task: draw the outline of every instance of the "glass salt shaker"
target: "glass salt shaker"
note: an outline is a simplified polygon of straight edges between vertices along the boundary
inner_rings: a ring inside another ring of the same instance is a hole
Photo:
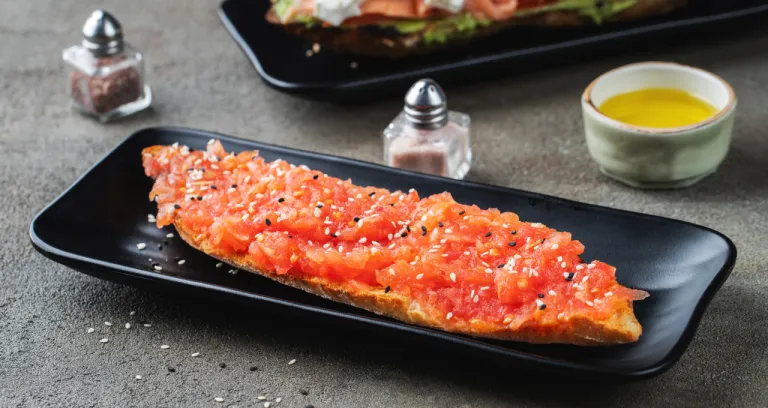
[[[132,114],[149,107],[152,99],[151,89],[144,82],[144,56],[124,41],[121,25],[116,18],[104,10],[97,10],[92,13],[85,23],[82,30],[83,36],[82,43],[65,49],[62,54],[63,59],[70,69],[68,79],[68,91],[72,98],[74,107],[83,113],[97,118],[103,122]]]
[[[383,132],[385,161],[387,165],[404,169],[458,179],[463,179],[471,167],[470,130],[470,117],[466,114],[447,110],[446,95],[437,83],[430,79],[421,79],[412,86],[405,96],[405,107]]]

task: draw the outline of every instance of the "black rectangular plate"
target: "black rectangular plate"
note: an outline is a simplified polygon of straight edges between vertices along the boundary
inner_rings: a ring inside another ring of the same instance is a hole
[[[596,206],[510,189],[413,173],[359,161],[286,148],[195,130],[176,128],[149,128],[133,134],[95,165],[34,219],[30,228],[32,243],[45,256],[80,271],[97,277],[145,287],[167,289],[179,293],[187,290],[204,297],[223,297],[259,306],[265,302],[335,317],[329,324],[366,323],[382,327],[395,334],[411,334],[454,351],[467,351],[488,357],[496,363],[526,365],[553,369],[559,373],[608,375],[613,379],[635,379],[659,374],[675,363],[689,345],[705,308],[732,270],[737,250],[728,238],[710,229],[683,222]],[[147,199],[153,182],[143,174],[140,153],[147,146],[177,142],[202,150],[210,138],[219,138],[228,151],[259,150],[266,160],[283,159],[296,165],[304,164],[333,176],[352,179],[356,184],[404,190],[415,188],[423,195],[449,191],[459,202],[517,212],[522,220],[541,222],[553,228],[570,232],[586,245],[585,260],[599,259],[617,266],[617,278],[623,285],[649,291],[652,297],[635,304],[636,315],[645,330],[638,343],[611,347],[582,347],[563,345],[539,345],[478,339],[410,325],[317,297],[253,274],[229,275],[226,268],[215,268],[216,261],[175,237],[160,251],[157,246],[173,228],[158,229],[147,221],[147,214],[156,214],[156,206]],[[162,273],[154,272],[148,257],[161,262]],[[140,242],[148,243],[146,250],[138,251],[135,245]],[[183,266],[173,261],[176,257],[187,260]]]
[[[768,15],[768,4],[763,0],[692,0],[688,6],[674,13],[633,23],[607,24],[601,27],[589,27],[568,29],[516,28],[438,53],[395,60],[365,58],[322,51],[309,59],[304,55],[311,45],[285,33],[279,28],[266,22],[264,16],[271,3],[266,0],[226,0],[221,5],[219,14],[223,24],[253,64],[264,81],[276,89],[315,99],[343,102],[371,100],[394,94],[401,96],[416,79],[429,76],[444,85],[464,84],[477,80],[515,74],[548,66],[558,66],[631,50],[656,49],[661,46],[688,41],[701,42],[731,34],[735,31],[762,23]],[[354,60],[359,65],[355,70],[349,66]]]

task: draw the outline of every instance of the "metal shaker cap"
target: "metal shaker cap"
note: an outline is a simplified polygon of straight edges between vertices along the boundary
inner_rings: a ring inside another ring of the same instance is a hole
[[[95,57],[106,57],[115,55],[121,53],[124,48],[123,35],[121,25],[117,19],[109,13],[103,10],[95,10],[86,21],[82,30],[83,36],[82,45],[92,53]]]
[[[404,110],[407,123],[413,127],[419,129],[437,129],[446,125],[448,120],[447,98],[443,90],[436,82],[431,79],[426,78],[418,81],[410,88],[405,97],[405,105]]]

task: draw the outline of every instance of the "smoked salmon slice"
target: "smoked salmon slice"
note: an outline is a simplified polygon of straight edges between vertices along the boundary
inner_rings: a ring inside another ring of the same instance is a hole
[[[567,234],[537,223],[522,222],[516,214],[455,202],[448,192],[421,198],[415,190],[404,192],[363,186],[280,160],[268,163],[254,151],[227,153],[218,141],[210,141],[205,151],[194,151],[183,145],[147,147],[141,154],[146,175],[156,180],[149,196],[158,205],[157,227],[173,224],[181,237],[193,247],[242,269],[312,293],[410,323],[473,336],[541,343],[566,343],[582,345],[605,345],[633,342],[639,339],[642,329],[633,312],[632,302],[647,297],[647,292],[624,287],[615,280],[615,268],[598,260],[586,264],[580,258],[585,246]]]

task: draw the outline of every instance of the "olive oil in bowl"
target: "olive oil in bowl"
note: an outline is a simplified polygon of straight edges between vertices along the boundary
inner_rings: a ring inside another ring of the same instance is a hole
[[[599,111],[606,116],[618,121],[632,125],[650,128],[674,128],[688,126],[704,121],[717,114],[717,109],[709,103],[683,90],[667,88],[651,88],[620,94],[609,98],[599,107]]]

